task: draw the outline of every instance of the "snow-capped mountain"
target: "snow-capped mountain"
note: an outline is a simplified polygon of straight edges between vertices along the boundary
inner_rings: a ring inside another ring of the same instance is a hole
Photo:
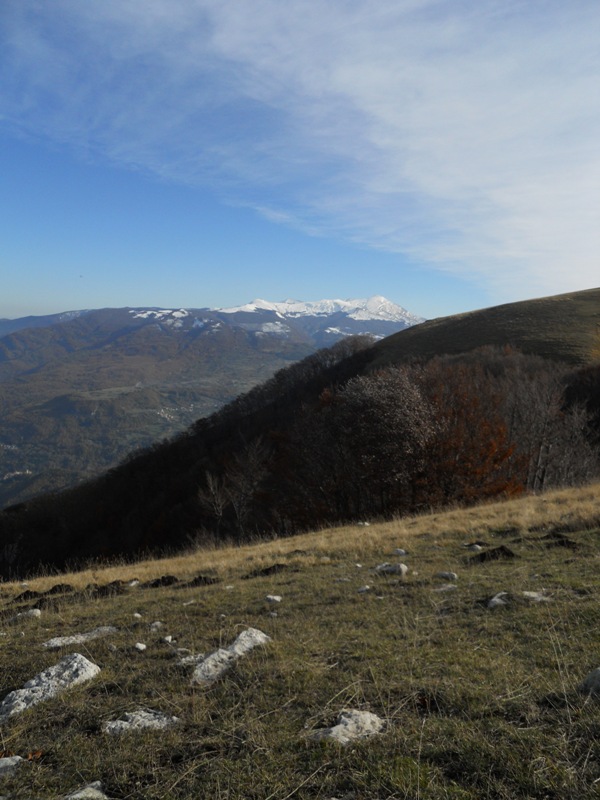
[[[258,299],[241,306],[214,310],[220,318],[240,327],[248,329],[262,323],[264,332],[281,335],[301,334],[310,338],[317,347],[329,346],[344,336],[367,334],[379,339],[425,320],[381,296],[374,296],[366,299],[328,299],[311,302],[289,300],[274,302]]]
[[[407,326],[416,324],[424,320],[384,297],[376,295],[366,299],[355,299],[341,300],[337,299],[303,302],[290,299],[280,302],[273,302],[257,299],[245,305],[231,308],[214,309],[226,313],[272,311],[283,317],[319,317],[343,314],[351,319],[360,320],[383,320],[394,322],[403,323]]]

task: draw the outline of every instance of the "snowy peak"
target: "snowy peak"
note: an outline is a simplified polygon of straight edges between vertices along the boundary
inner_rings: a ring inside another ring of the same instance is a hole
[[[400,323],[407,326],[416,324],[424,320],[384,297],[376,295],[366,299],[329,299],[305,302],[289,299],[279,302],[273,302],[257,299],[247,304],[237,307],[218,309],[221,314],[250,313],[265,311],[271,311],[282,317],[292,318],[305,317],[323,317],[341,314],[351,319],[363,321],[373,320]]]

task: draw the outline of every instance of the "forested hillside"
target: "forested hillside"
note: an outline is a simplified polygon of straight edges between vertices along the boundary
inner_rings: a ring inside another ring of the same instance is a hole
[[[466,353],[369,370],[374,348],[363,339],[348,339],[286,369],[207,419],[200,420],[184,434],[135,455],[99,479],[62,494],[44,496],[0,514],[4,546],[2,568],[5,575],[25,575],[42,564],[61,567],[88,558],[166,552],[188,545],[286,535],[332,523],[417,512],[428,509],[584,482],[597,474],[600,422],[597,400],[600,366],[580,370],[506,348],[484,348]]]

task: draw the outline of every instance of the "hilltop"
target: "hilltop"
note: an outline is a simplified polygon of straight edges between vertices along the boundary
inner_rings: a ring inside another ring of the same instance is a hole
[[[523,352],[551,360],[580,366],[600,362],[600,288],[502,305],[428,321],[414,329],[400,332],[373,347],[372,368],[412,358],[429,358],[442,353],[455,354],[471,350],[475,346],[512,346]]]
[[[600,485],[370,525],[351,525],[261,544],[188,552],[172,559],[93,567],[81,573],[45,575],[24,585],[2,584],[1,698],[75,651],[100,670],[93,678],[2,722],[4,758],[21,757],[12,775],[0,775],[0,791],[14,798],[57,798],[99,781],[90,797],[127,798],[300,798],[478,800],[484,796],[507,800],[593,797],[600,775],[600,764],[594,745],[599,700],[579,689],[587,675],[599,665],[596,645],[600,507]],[[191,681],[203,654],[226,653],[242,631],[260,630],[270,639],[230,664],[226,672],[209,685]],[[375,735],[341,744],[322,737],[344,709],[373,714],[382,726]],[[177,719],[167,729],[110,734],[110,724],[142,710],[152,722]],[[101,629],[96,638],[75,645],[54,640]],[[392,569],[399,562],[407,565],[406,575]]]

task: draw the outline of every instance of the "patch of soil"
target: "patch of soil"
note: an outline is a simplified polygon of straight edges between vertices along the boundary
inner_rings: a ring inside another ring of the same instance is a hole
[[[257,569],[241,577],[244,580],[269,576],[283,571],[289,569],[289,565],[282,563],[276,563],[266,567]]]
[[[498,560],[507,560],[517,558],[516,554],[509,548],[504,545],[500,545],[499,547],[486,551],[478,553],[467,560],[472,564]]]
[[[140,588],[144,589],[149,588],[157,588],[161,587],[172,586],[179,583],[179,579],[175,576],[171,575],[164,575],[156,579],[149,581],[140,584]]]

